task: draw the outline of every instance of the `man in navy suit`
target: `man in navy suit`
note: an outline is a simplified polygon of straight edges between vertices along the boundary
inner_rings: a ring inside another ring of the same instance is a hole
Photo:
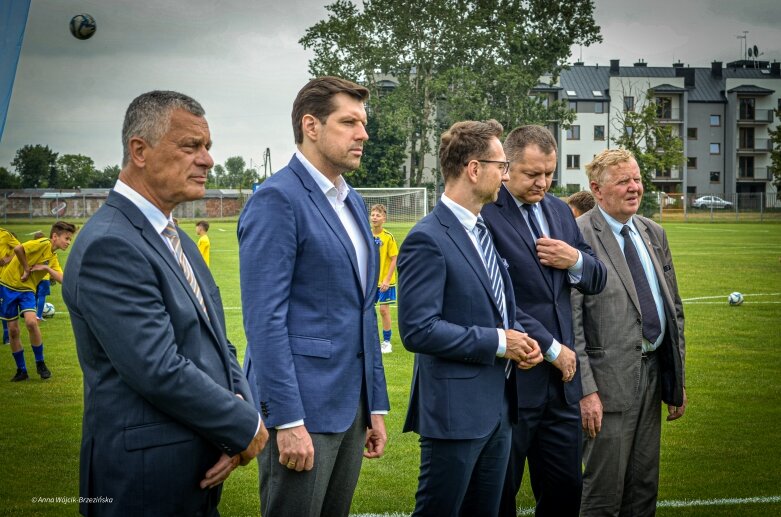
[[[421,464],[414,516],[496,516],[510,449],[510,407],[516,407],[507,395],[514,395],[515,363],[521,368],[530,368],[543,360],[538,346],[515,322],[515,302],[510,279],[503,261],[496,253],[489,234],[479,214],[484,204],[495,200],[503,181],[507,180],[507,163],[499,138],[503,129],[496,121],[480,122],[468,121],[454,124],[442,137],[439,153],[446,189],[435,209],[412,229],[402,245],[399,255],[399,328],[405,348],[416,353],[409,407],[404,430],[420,434]]]
[[[341,174],[358,168],[367,136],[365,104],[369,91],[354,83],[333,76],[311,80],[298,94],[291,111],[297,151],[287,166],[269,178],[249,200],[240,217],[238,226],[243,312],[248,348],[245,367],[263,418],[270,429],[270,445],[260,457],[260,502],[263,516],[347,516],[364,457],[380,458],[387,440],[383,415],[390,410],[374,309],[378,274],[378,256],[363,200],[346,182]]]
[[[566,203],[547,193],[556,167],[556,143],[551,133],[543,127],[533,125],[516,128],[505,138],[504,149],[510,163],[509,177],[496,202],[484,208],[483,213],[499,253],[507,260],[518,307],[518,319],[531,337],[538,341],[546,360],[539,368],[517,372],[518,423],[513,426],[513,445],[502,500],[501,515],[515,517],[516,511],[515,498],[521,483],[525,461],[528,457],[532,488],[537,502],[536,515],[574,516],[578,514],[582,487],[580,413],[581,386],[574,345],[570,292],[572,287],[589,294],[599,293],[606,283],[606,270],[584,240]]]
[[[138,96],[128,107],[123,128],[124,166],[105,204],[87,222],[73,246],[64,272],[63,297],[68,306],[84,381],[84,407],[80,467],[80,513],[91,516],[216,515],[223,482],[239,463],[246,464],[262,447],[269,436],[251,402],[251,392],[226,332],[220,291],[193,241],[175,227],[171,213],[179,203],[204,197],[208,170],[212,167],[210,131],[199,102],[177,92],[155,91]]]

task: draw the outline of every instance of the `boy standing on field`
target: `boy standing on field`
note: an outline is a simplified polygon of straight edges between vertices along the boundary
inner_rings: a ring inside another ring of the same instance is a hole
[[[390,304],[396,302],[396,264],[398,252],[398,247],[394,236],[383,228],[387,217],[387,208],[382,204],[376,204],[371,207],[370,216],[372,231],[379,253],[379,270],[377,300],[379,307],[383,329],[383,339],[381,343],[381,350],[383,354],[392,352],[391,339],[392,332],[391,327]]]
[[[210,240],[207,234],[210,226],[208,222],[203,219],[196,224],[196,233],[199,237],[197,245],[200,252],[207,266],[210,266]]]
[[[57,282],[62,282],[63,274],[55,251],[67,249],[76,230],[75,226],[67,222],[59,221],[52,226],[50,238],[35,239],[16,246],[14,250],[14,256],[0,274],[0,317],[8,322],[12,353],[17,365],[17,374],[10,380],[14,382],[27,380],[29,376],[27,372],[21,341],[18,319],[20,315],[24,318],[36,362],[36,370],[43,380],[52,376],[44,361],[42,338],[36,315],[36,303],[35,294],[37,285],[44,276],[49,275]]]

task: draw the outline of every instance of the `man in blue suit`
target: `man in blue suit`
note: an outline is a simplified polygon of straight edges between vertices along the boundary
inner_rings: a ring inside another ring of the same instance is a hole
[[[270,429],[270,444],[260,458],[260,502],[263,516],[348,516],[363,457],[380,458],[387,440],[383,415],[390,410],[374,309],[378,272],[378,256],[363,200],[346,182],[341,174],[358,168],[367,136],[364,104],[369,91],[354,83],[333,76],[311,80],[298,94],[291,111],[297,151],[287,166],[269,178],[249,200],[240,217],[238,229],[244,325],[249,346],[245,366],[263,418]]]
[[[484,208],[483,213],[499,252],[508,262],[518,308],[518,318],[530,336],[538,341],[546,361],[536,369],[517,372],[518,423],[513,426],[513,445],[503,495],[500,515],[515,517],[516,511],[515,498],[521,483],[525,461],[528,456],[532,489],[537,501],[536,516],[578,516],[582,486],[581,465],[581,427],[579,405],[582,393],[574,345],[570,292],[572,287],[589,294],[599,293],[606,283],[606,269],[585,242],[566,203],[547,193],[556,167],[556,144],[552,134],[545,127],[531,125],[515,128],[504,141],[504,150],[510,162],[509,177],[496,202]]]
[[[193,241],[175,227],[171,213],[179,203],[204,197],[208,170],[212,167],[210,132],[201,105],[178,92],[156,91],[141,95],[129,105],[123,126],[124,167],[105,204],[89,219],[73,246],[64,272],[63,297],[69,309],[79,360],[84,376],[84,407],[80,467],[80,513],[91,516],[217,515],[222,482],[239,463],[247,464],[269,437],[252,402],[250,389],[225,330],[225,320],[219,290]]]
[[[510,407],[515,407],[514,392],[515,363],[521,368],[530,368],[543,359],[538,346],[515,322],[515,302],[510,279],[479,214],[484,204],[495,200],[503,181],[507,180],[507,163],[499,138],[502,126],[493,120],[486,122],[465,121],[454,124],[442,137],[439,152],[446,190],[434,210],[415,225],[403,243],[399,255],[399,326],[404,347],[416,353],[409,407],[404,430],[420,434],[421,464],[414,516],[496,516],[510,449]]]

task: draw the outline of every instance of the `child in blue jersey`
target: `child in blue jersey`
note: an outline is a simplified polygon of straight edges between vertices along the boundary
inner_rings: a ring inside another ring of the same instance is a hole
[[[383,339],[381,345],[381,353],[392,353],[391,339],[392,333],[390,311],[389,305],[396,302],[396,264],[398,252],[398,247],[394,236],[383,228],[387,217],[387,208],[382,204],[376,204],[371,207],[370,216],[372,231],[379,253],[379,270],[377,300],[379,307],[383,329]]]

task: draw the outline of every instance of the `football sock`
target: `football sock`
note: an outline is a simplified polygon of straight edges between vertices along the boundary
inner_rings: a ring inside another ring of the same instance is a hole
[[[24,357],[24,353],[22,349],[17,352],[13,352],[12,354],[16,363],[17,367],[23,371],[26,371],[26,365]]]
[[[383,335],[383,340],[388,342],[391,340],[392,330],[384,330],[382,331]]]
[[[36,362],[39,362],[44,361],[43,344],[42,342],[40,346],[31,345],[32,349],[34,353]]]

